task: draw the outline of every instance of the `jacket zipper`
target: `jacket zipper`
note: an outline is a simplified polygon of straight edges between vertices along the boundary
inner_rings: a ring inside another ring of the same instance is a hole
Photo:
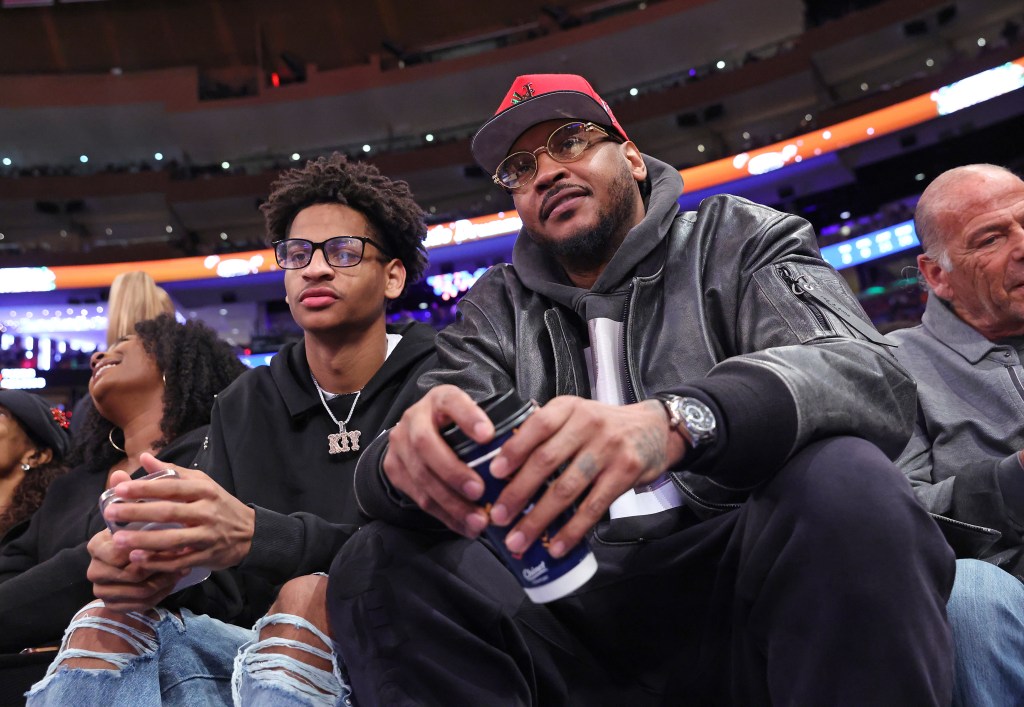
[[[862,338],[875,344],[895,348],[896,344],[879,333],[870,323],[859,317],[825,287],[820,285],[811,275],[801,273],[799,268],[794,266],[792,271],[787,264],[779,264],[777,269],[781,276],[789,285],[792,292],[808,307],[823,330],[836,333],[835,329],[824,316],[824,309],[829,312]]]
[[[681,481],[678,481],[676,473],[671,473],[670,475],[678,489],[686,496],[697,505],[709,510],[716,511],[728,511],[740,508],[742,504],[736,503],[719,503],[706,500],[696,494],[691,488]]]
[[[629,404],[639,402],[635,387],[631,377],[629,368],[628,331],[629,310],[634,290],[635,281],[631,281],[624,301],[622,324],[622,369],[624,385],[624,391],[625,397],[624,404]]]
[[[929,512],[930,516],[937,521],[941,521],[953,525],[965,528],[970,530],[979,531],[987,535],[1002,536],[1001,532],[997,530],[983,526],[968,523],[938,514]]]
[[[806,308],[810,311],[821,328],[827,331],[831,331],[832,329],[824,315],[818,307],[807,301],[806,293],[805,289],[801,286],[800,281],[802,276],[795,276],[786,265],[780,265],[776,267],[780,274],[789,285],[792,292],[799,298]]]
[[[638,402],[635,385],[630,374],[628,362],[628,327],[630,306],[635,287],[635,281],[631,281],[626,297],[623,309],[622,363],[625,400],[625,404]],[[687,497],[697,505],[712,511],[723,512],[739,508],[741,504],[735,503],[718,503],[705,500],[699,496],[677,478],[677,473],[669,471],[669,477],[674,485]]]

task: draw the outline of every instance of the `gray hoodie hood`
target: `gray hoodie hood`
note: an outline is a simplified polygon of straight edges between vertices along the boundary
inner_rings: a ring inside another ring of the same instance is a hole
[[[679,211],[678,200],[683,188],[681,175],[669,165],[647,155],[643,155],[652,187],[644,219],[630,230],[620,247],[599,277],[591,290],[584,290],[573,285],[560,265],[527,235],[521,231],[516,241],[513,252],[513,264],[518,276],[526,287],[584,315],[583,299],[588,295],[603,295],[620,293],[626,290],[637,267],[665,237],[673,220]]]

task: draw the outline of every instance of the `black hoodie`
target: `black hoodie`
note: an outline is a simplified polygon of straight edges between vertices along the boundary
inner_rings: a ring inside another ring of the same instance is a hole
[[[250,553],[232,573],[239,579],[242,607],[204,583],[182,593],[175,603],[247,626],[266,613],[280,585],[294,577],[327,570],[340,547],[366,519],[360,513],[353,492],[353,474],[361,451],[382,431],[394,425],[417,395],[415,384],[420,374],[435,365],[433,328],[412,322],[388,328],[388,333],[402,335],[401,341],[361,392],[347,429],[361,431],[360,451],[329,455],[327,436],[338,431],[321,402],[313,383],[303,342],[288,345],[272,359],[271,364],[243,374],[219,396],[212,412],[209,438],[192,466],[199,468],[256,511],[255,530]],[[341,395],[328,402],[336,418],[343,421],[352,407],[354,395]]]

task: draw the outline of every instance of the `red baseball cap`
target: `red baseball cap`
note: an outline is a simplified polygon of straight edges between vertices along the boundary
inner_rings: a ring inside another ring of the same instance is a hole
[[[607,104],[583,77],[570,74],[537,74],[518,76],[493,117],[478,130],[471,141],[471,150],[478,164],[489,173],[493,173],[508,154],[513,143],[529,128],[544,121],[561,118],[593,122],[610,127],[625,141],[629,139]]]

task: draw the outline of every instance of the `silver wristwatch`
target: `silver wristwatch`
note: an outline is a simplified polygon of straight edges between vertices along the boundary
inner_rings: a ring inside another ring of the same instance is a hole
[[[709,407],[699,400],[689,397],[685,397],[669,394],[663,394],[656,397],[664,406],[669,418],[669,425],[683,436],[689,444],[691,448],[696,449],[713,444],[716,438],[717,428],[715,416]]]

